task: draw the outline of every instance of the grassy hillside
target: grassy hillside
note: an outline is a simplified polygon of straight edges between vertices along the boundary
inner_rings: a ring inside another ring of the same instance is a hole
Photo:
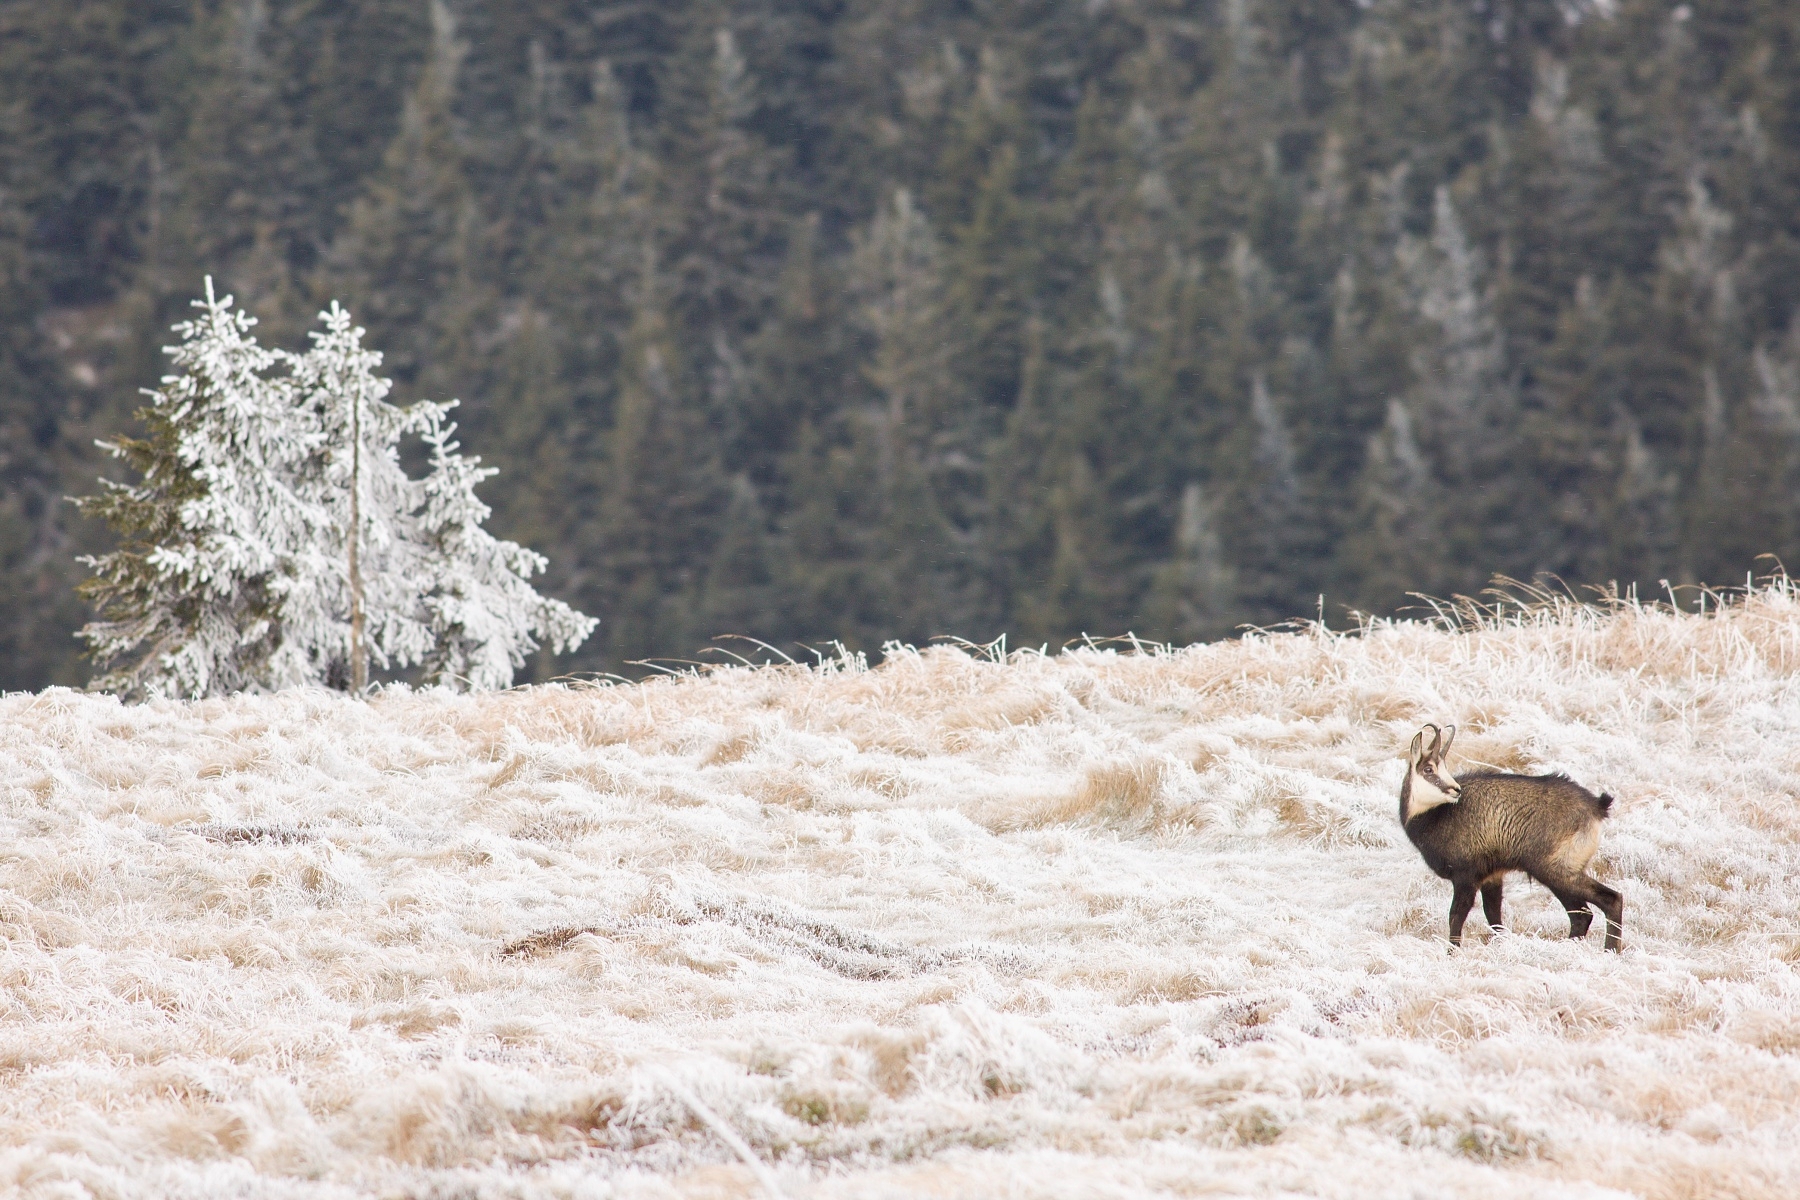
[[[0,1146],[0,1187],[28,1196],[441,1196],[728,1197],[1287,1195],[1766,1197],[1800,1195],[1800,694],[1800,595],[1779,584],[1708,615],[1548,604],[1462,629],[1387,623],[1352,637],[1307,630],[1158,653],[971,654],[954,648],[894,651],[880,667],[740,668],[622,687],[542,687],[483,697],[389,692],[364,703],[322,693],[135,707],[60,690],[0,700]],[[1460,722],[1459,765],[1562,769],[1619,797],[1597,869],[1626,895],[1626,952],[1571,941],[1548,893],[1515,884],[1507,934],[1449,954],[1442,935],[1450,888],[1427,873],[1394,818],[1404,740],[1424,720]]]

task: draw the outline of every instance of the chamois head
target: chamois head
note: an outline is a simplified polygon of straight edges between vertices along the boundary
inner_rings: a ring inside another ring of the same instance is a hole
[[[1403,821],[1442,804],[1457,802],[1461,797],[1461,786],[1444,767],[1445,759],[1456,732],[1454,724],[1441,731],[1437,725],[1427,724],[1412,740],[1409,752],[1409,774],[1403,792]],[[1428,731],[1431,736],[1429,744],[1426,739]]]

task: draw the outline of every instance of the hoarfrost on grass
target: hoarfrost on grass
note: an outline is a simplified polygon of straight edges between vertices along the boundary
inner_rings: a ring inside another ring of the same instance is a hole
[[[1646,609],[1552,609],[1455,633],[1425,624],[1382,625],[1357,638],[1302,631],[1147,655],[1086,650],[993,661],[960,649],[894,650],[881,665],[733,669],[631,686],[537,688],[478,696],[388,690],[363,703],[320,691],[137,706],[61,690],[0,700],[0,1167],[0,1187],[25,1196],[608,1196],[1176,1195],[1773,1197],[1800,1194],[1800,913],[1793,883],[1800,860],[1800,604],[1779,586],[1709,619]],[[1626,952],[1566,941],[1554,900],[1531,884],[1511,890],[1508,933],[1446,952],[1447,885],[1428,874],[1394,820],[1403,744],[1424,720],[1459,723],[1462,763],[1564,771],[1619,798],[1597,866],[1626,896]]]

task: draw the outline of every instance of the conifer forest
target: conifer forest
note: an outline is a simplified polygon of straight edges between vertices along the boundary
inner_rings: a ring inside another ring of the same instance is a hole
[[[0,688],[86,683],[80,557],[112,550],[111,531],[66,501],[125,469],[94,442],[129,433],[209,273],[273,345],[299,346],[333,298],[356,315],[399,403],[457,400],[462,449],[499,473],[481,486],[493,532],[547,556],[541,591],[601,620],[577,653],[534,656],[521,679],[696,658],[719,634],[865,650],[948,635],[1034,646],[1125,634],[1183,643],[1320,612],[1333,626],[1512,575],[1665,593],[1800,562],[1800,6],[1786,0],[141,0],[0,1]]]

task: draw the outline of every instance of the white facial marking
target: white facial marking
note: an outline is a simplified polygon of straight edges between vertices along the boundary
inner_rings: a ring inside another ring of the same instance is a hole
[[[1407,819],[1444,804],[1457,802],[1459,796],[1454,792],[1441,788],[1424,774],[1419,764],[1412,766],[1408,803]]]

